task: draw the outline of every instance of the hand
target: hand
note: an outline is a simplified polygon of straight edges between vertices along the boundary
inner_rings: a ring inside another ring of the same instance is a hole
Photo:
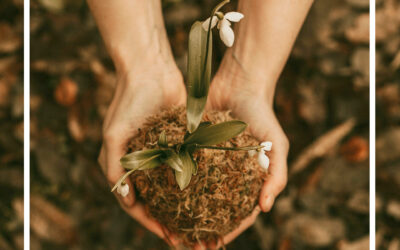
[[[214,78],[210,88],[207,109],[224,110],[231,110],[235,117],[248,123],[250,131],[260,142],[265,141],[271,141],[273,144],[272,150],[269,155],[270,159],[270,165],[267,179],[263,185],[259,199],[259,206],[253,212],[251,216],[243,220],[240,227],[223,238],[224,244],[228,243],[253,224],[260,210],[264,212],[270,211],[274,203],[275,199],[284,188],[287,182],[287,158],[289,147],[289,142],[280,125],[274,113],[272,106],[273,102],[274,84],[268,85],[265,79],[254,79],[243,71],[240,67],[232,67],[223,62],[220,69]],[[212,247],[221,247],[221,242],[217,246],[213,243]]]
[[[128,139],[131,138],[142,125],[146,117],[158,111],[163,107],[167,107],[173,105],[183,105],[187,99],[182,77],[175,65],[171,66],[155,63],[153,63],[147,67],[144,65],[143,70],[135,69],[139,73],[130,72],[122,74],[118,73],[117,85],[112,102],[107,112],[103,126],[103,143],[100,154],[98,159],[102,169],[112,187],[125,172],[119,163],[122,156],[127,152],[124,151]],[[130,188],[129,194],[125,197],[120,196],[116,191],[114,192],[121,206],[128,214],[154,233],[165,240],[170,244],[175,245],[178,243],[158,222],[148,217],[145,212],[143,205],[135,201],[134,193],[134,189],[128,177],[126,181]]]

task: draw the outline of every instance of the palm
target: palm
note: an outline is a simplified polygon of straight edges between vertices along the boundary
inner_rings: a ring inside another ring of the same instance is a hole
[[[249,125],[250,132],[260,141],[272,141],[273,145],[273,149],[269,155],[271,162],[267,180],[262,189],[260,196],[260,204],[256,208],[251,216],[242,221],[241,226],[223,238],[226,245],[253,224],[261,209],[265,212],[270,210],[274,202],[275,198],[282,190],[286,184],[287,173],[286,160],[289,148],[287,139],[278,121],[268,100],[258,93],[253,92],[244,88],[238,89],[230,87],[215,78],[210,90],[207,106],[208,109],[221,110],[231,110],[234,117],[244,121]]]

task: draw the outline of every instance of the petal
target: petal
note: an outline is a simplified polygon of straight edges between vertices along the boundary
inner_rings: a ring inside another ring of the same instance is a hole
[[[248,153],[249,156],[252,157],[256,155],[257,151],[255,150],[249,150]]]
[[[127,184],[120,184],[122,185],[118,186],[117,190],[117,194],[118,192],[121,196],[126,197],[128,195],[129,191],[129,185]]]
[[[220,37],[221,39],[227,47],[231,47],[233,45],[234,41],[234,33],[231,27],[230,26],[230,22],[225,19],[224,18],[221,22],[220,29]]]
[[[124,197],[126,197],[128,195],[129,191],[129,184],[128,186],[127,184],[123,186],[121,191],[121,195]]]
[[[268,141],[266,141],[262,143],[259,145],[264,146],[262,149],[262,150],[267,151],[271,151],[272,147],[272,142]]]
[[[210,22],[210,18],[208,18],[203,22],[202,26],[204,30],[208,31],[209,26]],[[218,21],[218,18],[215,16],[213,16],[211,25],[211,29],[213,29],[216,25]]]
[[[262,150],[261,153],[260,151],[257,158],[258,162],[258,163],[264,170],[268,170],[270,162],[269,158],[268,158]]]
[[[238,22],[245,16],[241,13],[237,12],[229,12],[225,14],[225,18],[230,21],[233,22]]]

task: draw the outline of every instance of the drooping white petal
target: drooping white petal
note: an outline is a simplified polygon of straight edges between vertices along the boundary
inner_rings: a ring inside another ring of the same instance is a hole
[[[233,22],[238,22],[245,16],[241,13],[237,12],[229,12],[225,14],[225,18],[230,21]]]
[[[255,150],[249,150],[248,153],[249,156],[252,157],[256,155],[257,151]]]
[[[208,31],[209,26],[211,18],[207,18],[203,23],[202,26],[204,30]],[[218,18],[215,16],[213,16],[211,25],[211,29],[213,29],[216,25],[218,21]]]
[[[258,154],[257,160],[258,158],[258,163],[264,170],[268,170],[270,162],[270,161],[267,155],[265,155],[264,151],[260,151]]]
[[[118,192],[121,196],[126,197],[128,195],[129,191],[129,185],[127,184],[122,184],[118,186],[117,189],[117,194]]]
[[[267,151],[271,151],[272,147],[272,142],[268,141],[264,141],[266,142],[263,142],[259,145],[264,146],[262,149],[262,150]]]
[[[233,45],[234,41],[234,33],[231,27],[230,28],[230,23],[225,18],[220,21],[220,37],[221,39],[227,47],[231,47]]]

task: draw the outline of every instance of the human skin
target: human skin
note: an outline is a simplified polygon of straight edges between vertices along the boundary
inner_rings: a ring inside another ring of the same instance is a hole
[[[125,172],[120,163],[120,159],[125,153],[126,138],[130,138],[141,127],[147,116],[154,114],[162,108],[177,105],[184,105],[186,101],[186,92],[182,76],[174,61],[168,41],[162,17],[161,4],[158,0],[135,1],[131,0],[117,0],[109,1],[87,0],[89,6],[96,21],[108,51],[114,63],[117,74],[117,81],[114,96],[106,115],[103,126],[103,142],[98,160],[111,188]],[[165,239],[169,244],[176,245],[177,241],[156,221],[147,216],[143,205],[135,201],[132,183],[128,179],[126,181],[130,188],[129,194],[125,197],[115,194],[122,208],[132,217],[161,238]]]
[[[260,141],[272,141],[273,147],[269,155],[271,162],[267,180],[263,185],[259,200],[259,204],[250,216],[242,222],[239,228],[224,237],[223,243],[227,244],[253,224],[260,211],[269,212],[276,198],[286,185],[287,179],[287,158],[289,143],[273,111],[273,100],[276,84],[303,22],[313,1],[309,0],[239,0],[238,9],[245,16],[235,28],[236,39],[233,47],[227,50],[219,69],[211,84],[207,108],[222,110],[231,110],[236,117],[248,123],[251,133]],[[174,62],[162,18],[161,6],[158,0],[141,1],[137,0],[121,0],[105,1],[87,0],[97,23],[108,51],[114,61],[118,78],[115,94],[106,116],[103,127],[104,137],[99,162],[109,182],[113,185],[125,171],[119,164],[119,160],[125,152],[123,148],[126,138],[142,125],[146,116],[153,114],[161,108],[185,103],[186,94],[182,77]],[[126,198],[116,195],[123,209],[147,228],[162,238],[172,238],[172,244],[178,243],[159,223],[146,216],[142,205],[135,201],[134,193],[130,192]],[[222,242],[207,244],[211,248],[221,247]]]
[[[276,84],[285,64],[302,25],[314,0],[239,0],[237,11],[244,14],[244,18],[235,27],[236,38],[233,47],[227,50],[218,71],[213,79],[210,87],[207,108],[219,110],[231,110],[235,117],[246,122],[252,134],[260,141],[272,141],[272,151],[268,153],[270,164],[267,179],[262,188],[259,199],[259,204],[250,216],[241,222],[240,227],[224,237],[223,244],[228,243],[253,224],[260,211],[266,212],[270,211],[276,198],[286,185],[287,181],[287,157],[289,149],[289,142],[278,121],[273,110],[273,101]],[[209,245],[213,248],[222,246],[220,241],[217,245],[213,243]]]

